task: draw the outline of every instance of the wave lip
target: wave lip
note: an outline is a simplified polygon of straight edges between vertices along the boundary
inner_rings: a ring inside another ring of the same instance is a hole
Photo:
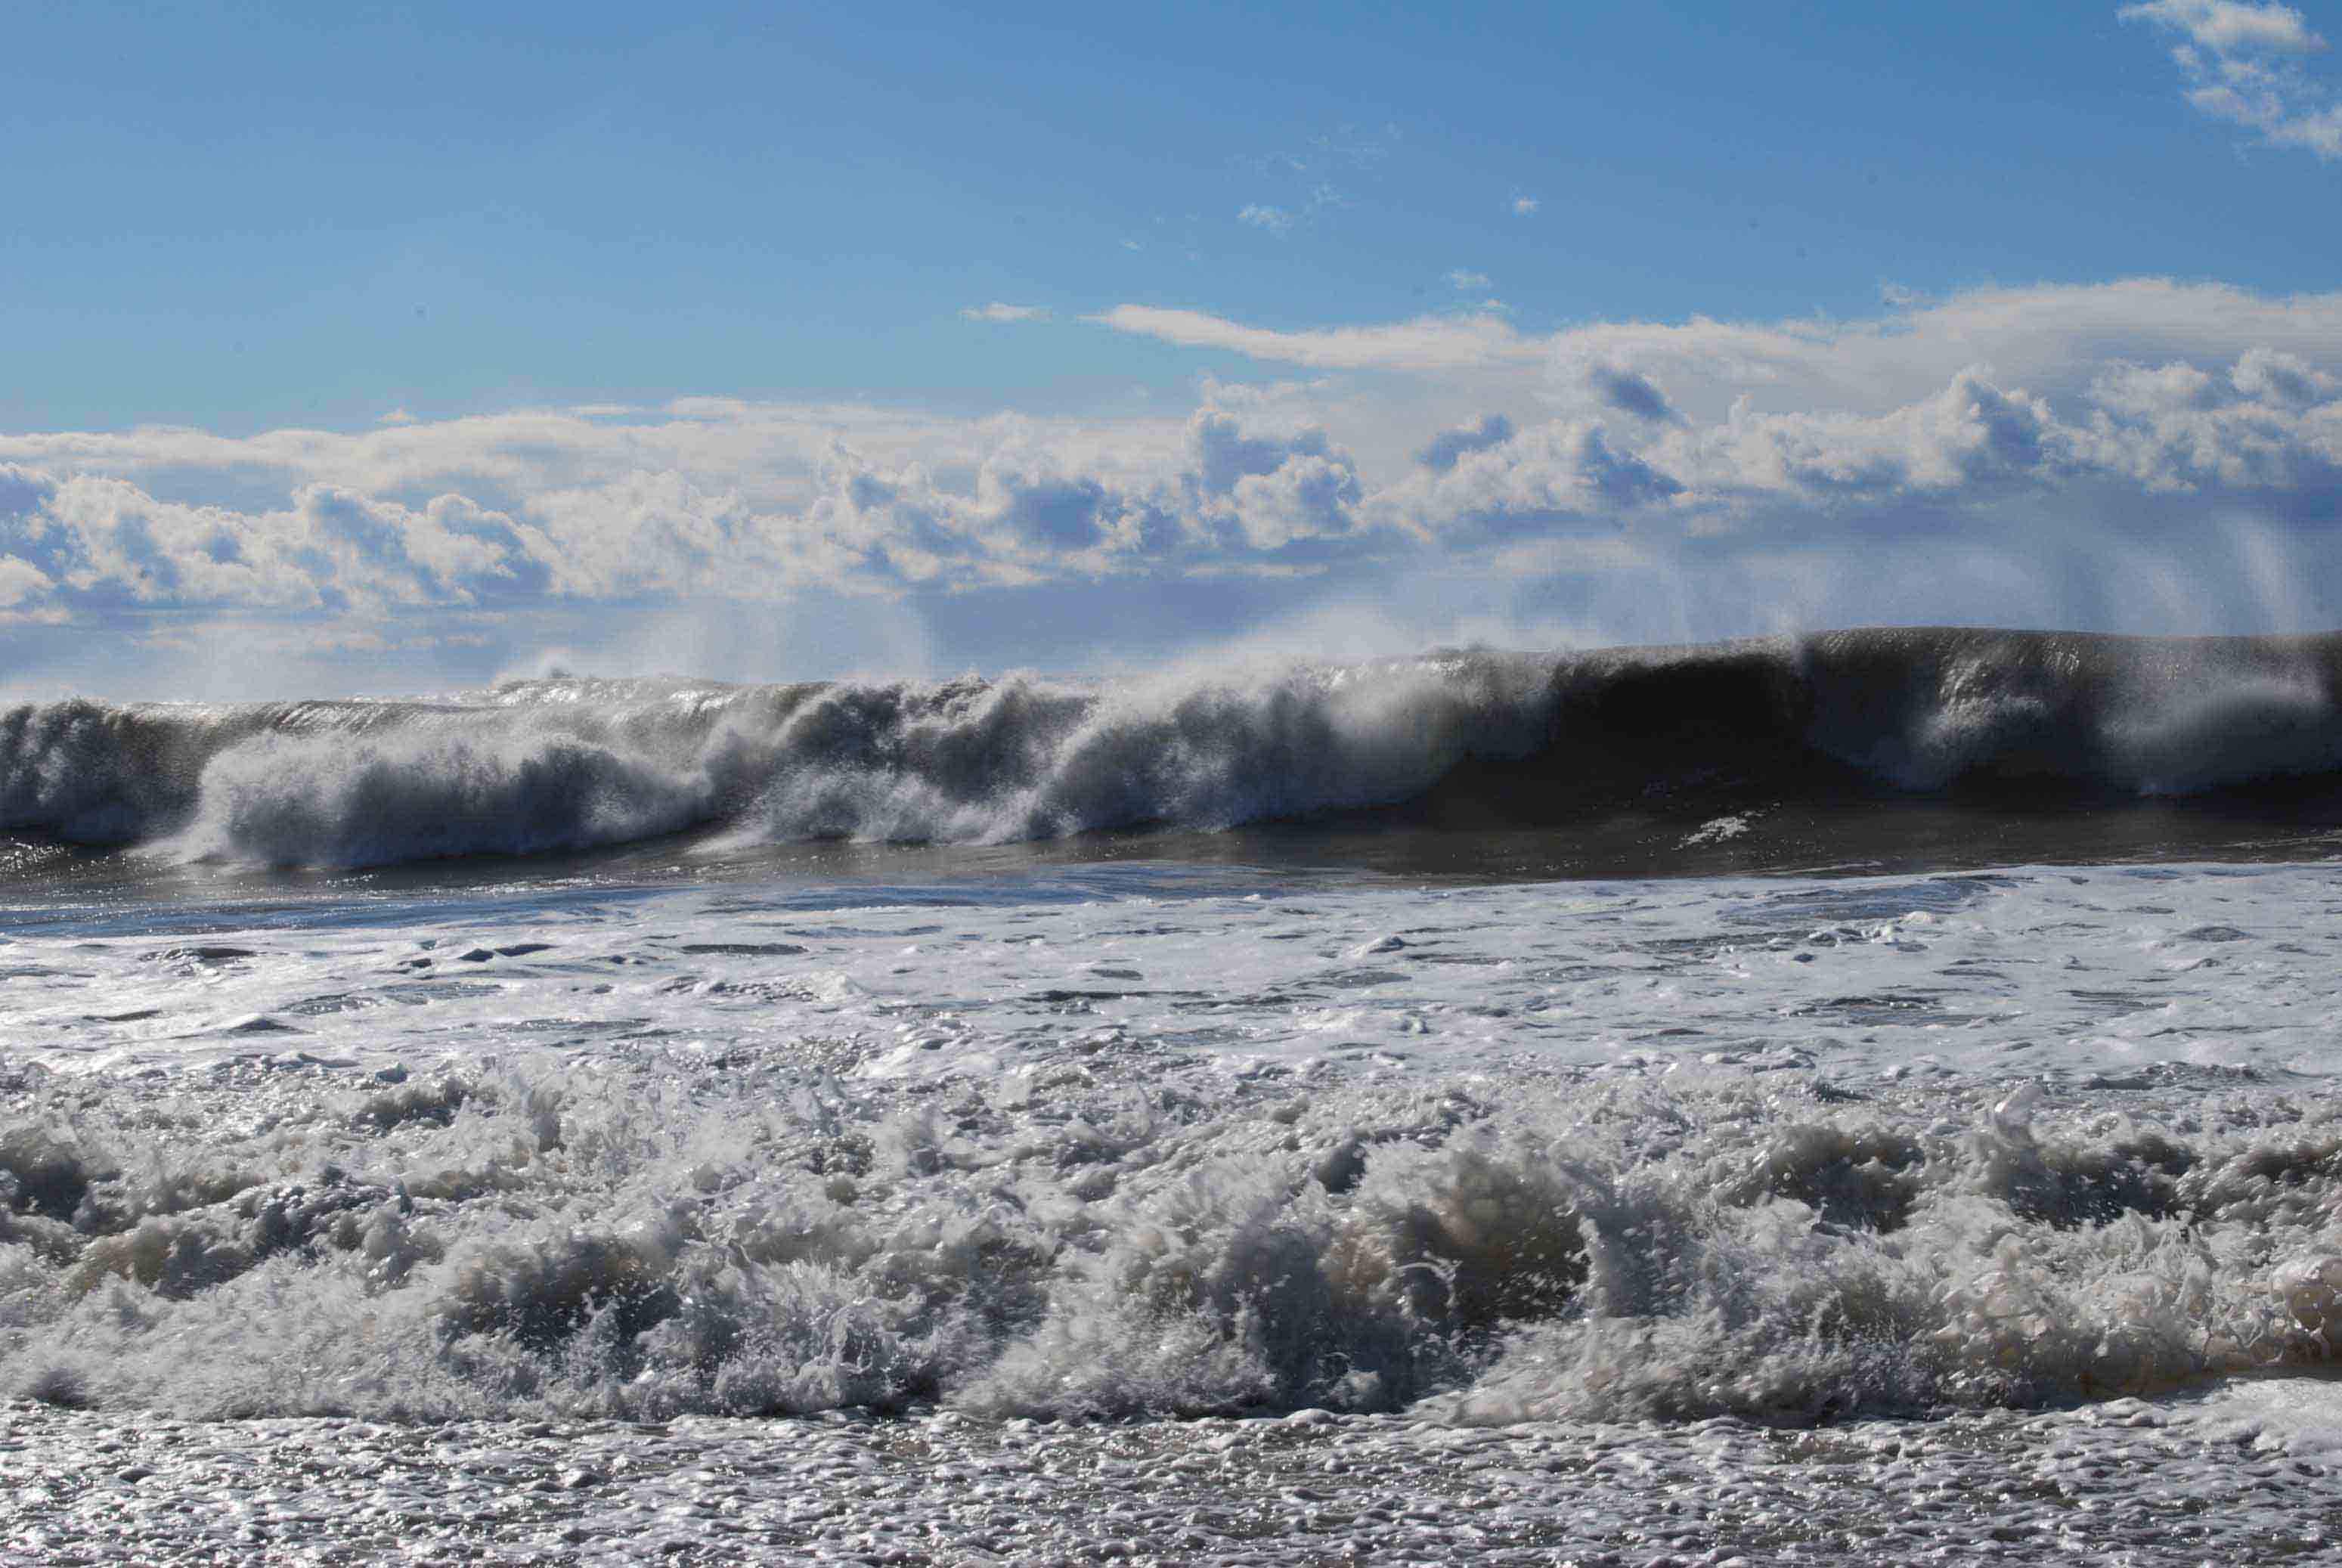
[[[151,844],[182,858],[335,866],[614,845],[700,828],[733,845],[828,838],[878,842],[999,843],[1146,825],[1205,829],[1384,807],[1410,821],[1566,827],[1627,811],[1697,824],[1753,804],[1920,795],[2044,803],[2220,795],[2233,803],[2342,793],[2342,637],[2168,639],[1962,628],[1874,628],[1699,646],[1546,654],[1441,652],[1408,659],[1090,685],[1031,679],[740,686],[656,680],[532,680],[451,701],[115,706],[76,699],[0,713],[0,828],[91,843]]]

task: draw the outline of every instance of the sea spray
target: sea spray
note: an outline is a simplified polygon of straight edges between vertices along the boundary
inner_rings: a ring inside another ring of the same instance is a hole
[[[1353,665],[1282,666],[1093,684],[1014,679],[766,686],[549,677],[442,701],[115,707],[75,700],[0,714],[0,827],[88,842],[145,844],[182,860],[332,866],[616,845],[698,829],[722,847],[812,840],[997,844],[1138,826],[1211,829],[1386,806],[1421,820],[1567,827],[1634,813],[1659,813],[1684,840],[1735,812],[1902,793],[1988,794],[2003,804],[2224,794],[2230,805],[2297,800],[2342,778],[2342,715],[2332,697],[2342,645],[2330,639],[2137,639],[1978,630],[1891,629],[1689,648],[1541,655],[1457,651]]]

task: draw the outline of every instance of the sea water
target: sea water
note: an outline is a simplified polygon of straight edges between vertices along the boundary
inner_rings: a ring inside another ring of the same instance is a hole
[[[1476,654],[1149,691],[1020,684],[776,688],[558,681],[402,704],[21,709],[5,722],[10,848],[0,898],[0,1545],[22,1561],[178,1556],[479,1560],[1862,1563],[1946,1556],[2225,1563],[2334,1553],[2342,1445],[2342,1102],[2333,1091],[2342,874],[2326,856],[2336,748],[2321,644],[2122,644],[1957,633],[1566,660]]]

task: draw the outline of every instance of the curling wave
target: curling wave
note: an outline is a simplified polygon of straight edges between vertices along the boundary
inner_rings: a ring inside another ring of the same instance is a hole
[[[1081,686],[1029,679],[757,686],[563,678],[510,684],[461,701],[113,706],[77,699],[0,713],[0,828],[93,843],[159,843],[189,858],[346,867],[459,854],[578,849],[708,828],[736,843],[817,839],[996,843],[1152,824],[1207,828],[1364,808],[1391,808],[1416,819],[1568,824],[1620,808],[1697,818],[1746,801],[1923,793],[2041,801],[2342,791],[2342,637],[2173,639],[1900,627],[1701,646],[1537,654],[1475,651],[1236,677]]]

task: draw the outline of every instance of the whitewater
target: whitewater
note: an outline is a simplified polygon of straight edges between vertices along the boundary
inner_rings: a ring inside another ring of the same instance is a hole
[[[1982,1558],[2190,1563],[2330,1557],[2342,1525],[2342,1110],[2334,1021],[2342,1000],[2342,639],[2144,639],[1907,627],[1662,650],[1490,651],[1080,682],[1029,678],[772,685],[559,676],[424,697],[235,705],[37,703],[0,714],[0,1455],[8,1560],[573,1561],[1834,1563]]]

